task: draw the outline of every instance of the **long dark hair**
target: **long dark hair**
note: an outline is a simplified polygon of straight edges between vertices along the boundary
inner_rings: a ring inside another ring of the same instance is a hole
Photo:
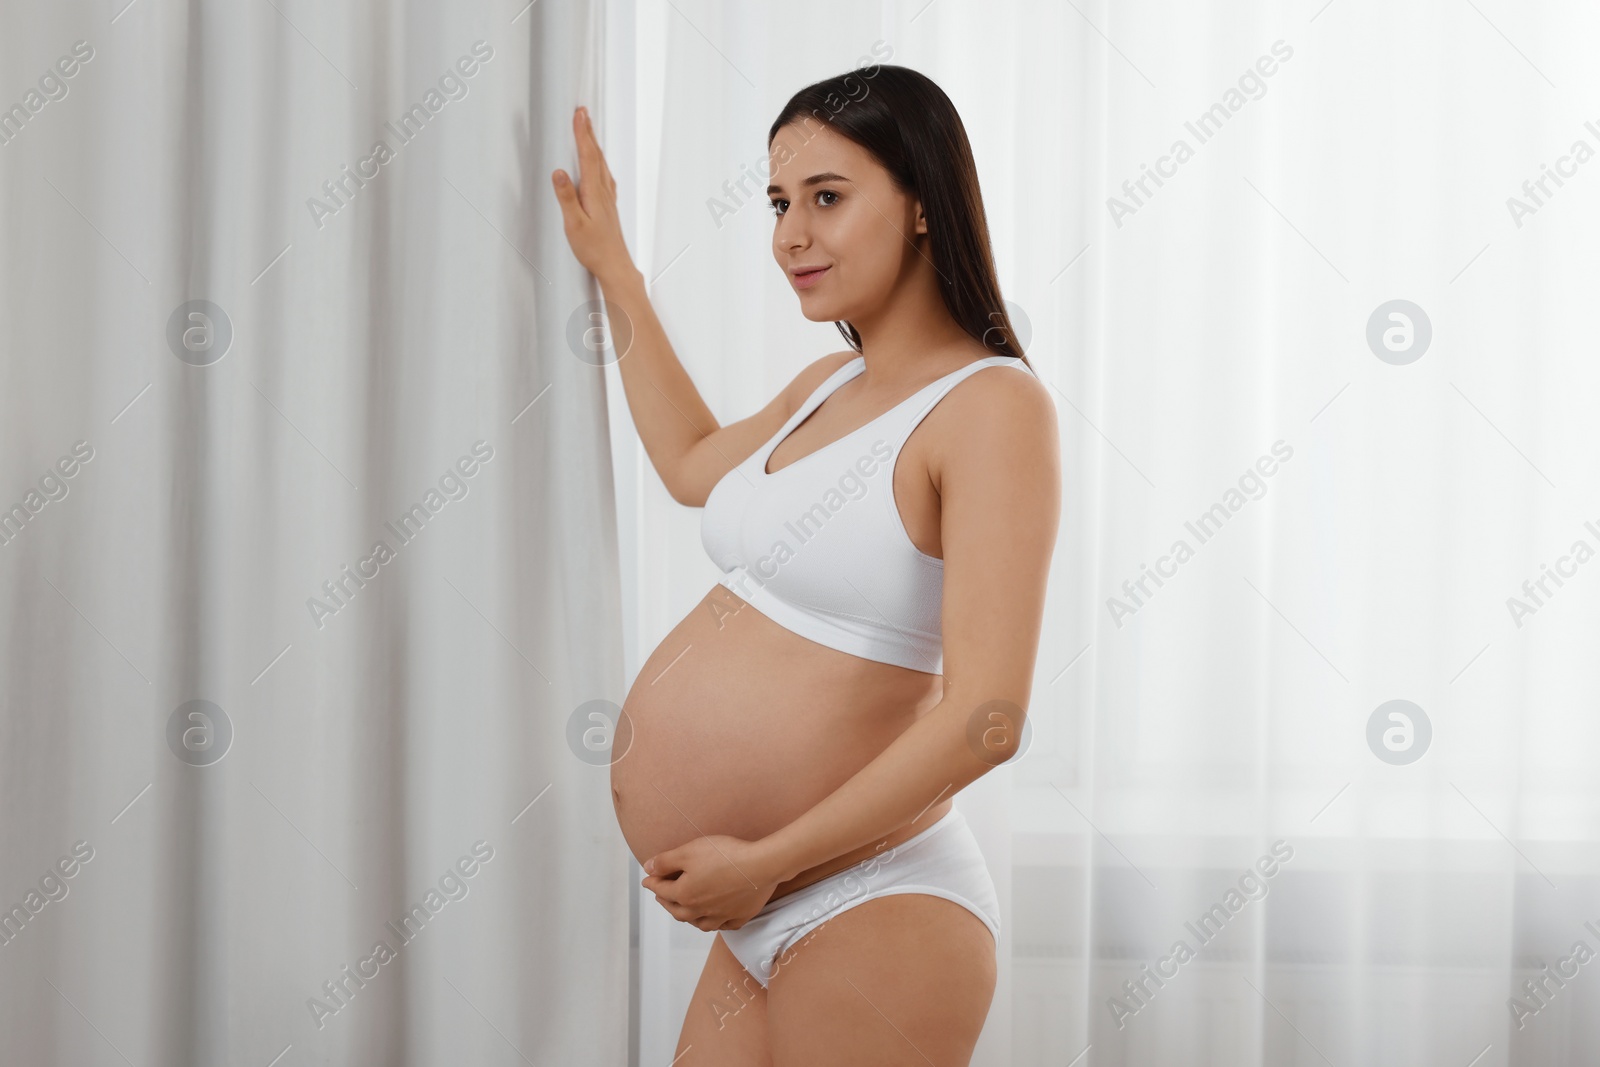
[[[888,171],[897,188],[920,199],[928,227],[932,258],[943,300],[955,321],[993,354],[1025,358],[1000,294],[974,160],[964,126],[952,102],[937,84],[919,72],[899,65],[877,64],[825,79],[803,88],[791,97],[769,129],[768,148],[782,126],[814,119],[864,148]],[[861,352],[860,335],[848,321],[835,323],[853,350]]]

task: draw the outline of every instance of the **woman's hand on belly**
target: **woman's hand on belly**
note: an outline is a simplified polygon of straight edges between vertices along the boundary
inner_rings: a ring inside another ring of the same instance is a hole
[[[753,842],[724,834],[699,837],[653,856],[644,864],[648,875],[641,883],[673,917],[705,931],[739,928],[758,913],[771,897],[781,880],[764,868],[762,855]]]

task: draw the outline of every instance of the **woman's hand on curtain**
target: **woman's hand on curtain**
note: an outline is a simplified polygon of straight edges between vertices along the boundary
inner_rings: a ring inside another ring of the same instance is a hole
[[[620,270],[632,269],[633,264],[625,243],[617,207],[616,185],[594,133],[586,108],[575,110],[573,121],[578,151],[580,177],[576,187],[565,170],[557,169],[552,174],[553,186],[563,214],[563,226],[569,244],[580,263],[598,278],[605,278]]]
[[[641,883],[673,917],[705,931],[737,929],[758,913],[774,893],[780,881],[762,868],[761,856],[752,842],[725,835],[702,836],[651,857],[644,865],[648,875]]]

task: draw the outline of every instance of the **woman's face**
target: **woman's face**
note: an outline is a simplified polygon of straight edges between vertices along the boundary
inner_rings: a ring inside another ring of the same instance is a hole
[[[927,230],[916,198],[896,189],[887,171],[861,146],[812,120],[807,127],[795,122],[780,129],[772,141],[769,197],[775,216],[773,250],[775,259],[800,298],[802,313],[812,321],[844,321],[861,318],[884,305],[906,268],[907,261],[920,255],[914,241]],[[824,268],[820,273],[796,275],[803,268]]]

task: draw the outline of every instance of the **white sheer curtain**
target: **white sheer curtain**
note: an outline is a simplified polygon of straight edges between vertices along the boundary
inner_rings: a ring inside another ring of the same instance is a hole
[[[1600,1058],[1600,966],[1577,958],[1600,947],[1600,723],[1594,650],[1600,631],[1600,449],[1592,436],[1600,373],[1592,354],[1600,116],[1594,74],[1600,15],[1579,5],[1527,8],[1509,4],[963,3],[752,5],[722,0],[638,0],[637,93],[641,262],[677,351],[724,422],[755,411],[805,363],[841,345],[832,325],[805,323],[769,255],[770,218],[755,180],[742,206],[724,186],[764,172],[766,127],[790,93],[882,49],[939,81],[963,114],[977,157],[1004,290],[1019,309],[1026,347],[1060,401],[1066,501],[1025,753],[957,798],[988,853],[1004,907],[1000,985],[975,1064],[1578,1065]],[[672,504],[624,424],[626,600],[632,625],[628,673],[716,577],[697,540],[698,512]],[[649,903],[640,911],[641,1064],[665,1064],[710,939]],[[707,205],[738,207],[719,227]]]
[[[569,321],[594,289],[566,247],[548,173],[573,166],[572,106],[606,101],[605,36],[616,31],[599,2],[496,3],[123,0],[52,4],[0,2],[0,707],[0,1062],[7,1065],[620,1064],[628,1059],[628,858],[611,809],[605,770],[567,746],[572,712],[593,699],[622,700],[621,609],[604,375],[567,345]]]

